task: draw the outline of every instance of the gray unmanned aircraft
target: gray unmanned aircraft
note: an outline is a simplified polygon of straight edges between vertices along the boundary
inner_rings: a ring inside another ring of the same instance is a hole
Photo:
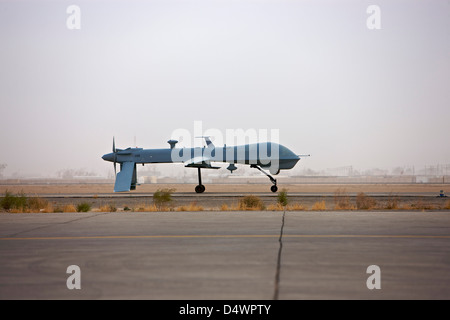
[[[124,192],[136,189],[137,181],[137,172],[136,168],[137,164],[156,163],[184,163],[186,167],[197,168],[199,184],[195,188],[196,193],[203,193],[206,188],[202,183],[201,174],[201,169],[219,169],[220,167],[212,166],[210,162],[218,162],[229,163],[227,168],[231,173],[238,168],[234,164],[245,164],[257,169],[266,175],[272,183],[271,191],[276,193],[278,189],[276,180],[261,168],[268,168],[271,174],[276,175],[282,170],[290,169],[294,167],[301,157],[310,155],[297,155],[283,145],[271,142],[248,144],[228,147],[225,145],[222,147],[215,147],[209,137],[200,137],[205,139],[206,144],[203,148],[199,147],[191,148],[176,148],[177,140],[168,140],[170,148],[162,149],[150,149],[136,148],[116,149],[114,137],[112,152],[101,156],[106,161],[114,162],[114,169],[116,177],[114,189],[114,192]],[[116,163],[120,163],[120,172],[116,173]]]

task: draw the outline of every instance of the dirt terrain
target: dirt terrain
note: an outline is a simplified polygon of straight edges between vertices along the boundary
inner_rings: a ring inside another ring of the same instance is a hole
[[[206,185],[206,192],[202,194],[196,194],[194,190],[195,184],[153,184],[139,185],[136,191],[121,193],[114,193],[112,184],[50,184],[48,185],[0,185],[0,198],[6,191],[16,194],[23,193],[29,197],[37,197],[45,199],[55,207],[61,207],[67,205],[76,205],[87,202],[94,209],[111,205],[120,211],[127,207],[134,211],[153,205],[153,193],[159,189],[172,189],[172,199],[168,206],[173,209],[182,206],[196,205],[201,206],[203,210],[224,210],[224,205],[231,209],[237,207],[240,199],[247,195],[255,195],[261,199],[268,210],[277,204],[277,193],[270,192],[268,184],[216,184]],[[357,195],[362,192],[373,200],[374,204],[370,209],[379,210],[391,209],[410,210],[450,210],[450,197],[438,197],[441,190],[445,191],[449,189],[449,185],[435,184],[298,184],[296,185],[280,185],[279,190],[287,190],[289,204],[301,206],[306,210],[316,210],[314,206],[322,202],[322,206],[317,210],[357,210]]]
[[[440,189],[450,193],[450,184],[294,184],[287,184],[285,185],[279,185],[279,190],[286,189],[290,193],[299,193],[332,194],[341,189],[350,194],[356,194],[360,192],[371,194],[387,194],[391,193],[396,194],[418,194],[439,195]],[[0,185],[0,194],[4,194],[6,190],[15,193],[23,192],[28,195],[65,194],[91,194],[96,195],[113,193],[113,184],[58,184],[36,185],[28,184],[26,185]],[[270,193],[270,184],[207,184],[205,194],[212,193]],[[168,188],[175,189],[175,193],[194,193],[195,184],[143,184],[128,194],[141,194],[154,193],[157,189]]]

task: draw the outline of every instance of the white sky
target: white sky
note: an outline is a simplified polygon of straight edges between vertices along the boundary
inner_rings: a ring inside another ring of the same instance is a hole
[[[138,146],[146,148],[166,147],[173,131],[182,128],[194,131],[194,121],[202,121],[203,129],[241,129],[279,129],[279,142],[299,154],[311,153],[312,157],[301,161],[298,165],[318,170],[349,165],[359,168],[410,166],[450,163],[450,1],[381,0],[327,1],[323,0],[261,1],[230,0],[178,1],[71,1],[0,1],[0,163],[8,164],[3,175],[51,175],[64,168],[83,168],[103,175],[113,167],[101,159],[102,155],[111,151],[113,134],[118,148],[132,146],[135,136]],[[81,30],[69,30],[66,25],[68,5],[77,4],[81,10]],[[372,4],[380,6],[381,30],[368,30],[366,22],[370,15],[365,10]]]

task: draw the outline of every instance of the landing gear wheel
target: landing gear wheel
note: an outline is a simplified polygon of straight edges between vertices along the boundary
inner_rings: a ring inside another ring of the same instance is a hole
[[[256,168],[257,169],[267,176],[273,184],[271,187],[271,190],[273,193],[277,192],[278,188],[276,184],[277,184],[276,178],[275,180],[271,175],[267,173],[258,166],[254,164],[253,164],[249,166],[252,168]]]
[[[195,188],[195,192],[198,193],[203,193],[205,190],[206,189],[204,185],[197,185]]]

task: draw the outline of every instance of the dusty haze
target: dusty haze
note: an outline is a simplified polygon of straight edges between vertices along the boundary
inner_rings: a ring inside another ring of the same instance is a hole
[[[0,164],[7,164],[2,175],[50,175],[67,168],[81,168],[106,176],[113,167],[101,159],[101,155],[111,151],[113,135],[119,148],[136,144],[143,148],[166,147],[173,131],[180,128],[193,130],[194,121],[202,121],[204,129],[279,129],[280,142],[299,154],[311,153],[312,157],[301,161],[298,165],[316,170],[351,165],[357,168],[380,168],[450,163],[448,140],[450,136],[450,37],[450,1],[444,1],[224,1],[0,1]],[[67,28],[68,6],[74,4],[81,8],[80,29],[71,30]],[[381,29],[369,29],[367,8],[372,4],[379,5]],[[172,170],[167,165],[161,170]]]

